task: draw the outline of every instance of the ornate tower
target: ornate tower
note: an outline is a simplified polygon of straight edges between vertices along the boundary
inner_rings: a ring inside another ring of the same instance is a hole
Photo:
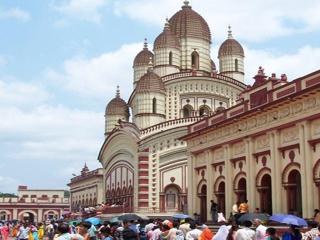
[[[218,56],[219,60],[220,74],[233,78],[239,81],[244,82],[244,51],[240,43],[233,38],[231,28],[229,25],[228,35],[228,39],[223,42],[219,49]]]
[[[133,67],[134,73],[134,77],[133,86],[135,89],[137,81],[146,73],[149,65],[150,58],[153,60],[154,55],[153,54],[148,48],[147,39],[144,40],[144,45],[143,50],[140,51],[136,56],[134,60]]]
[[[111,100],[108,104],[106,108],[105,115],[105,134],[106,138],[107,136],[114,128],[117,124],[119,120],[124,121],[129,121],[129,115],[130,117],[129,108],[126,102],[120,97],[120,93],[119,86],[117,86],[116,97]]]

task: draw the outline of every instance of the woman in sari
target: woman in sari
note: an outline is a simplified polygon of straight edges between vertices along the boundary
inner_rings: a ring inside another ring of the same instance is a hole
[[[10,225],[6,224],[1,228],[1,233],[3,240],[8,240],[9,232],[10,231],[9,226]]]

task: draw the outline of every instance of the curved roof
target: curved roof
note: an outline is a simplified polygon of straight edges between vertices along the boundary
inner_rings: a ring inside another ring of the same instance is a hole
[[[182,10],[179,11],[172,16],[169,21],[171,30],[178,38],[190,37],[199,38],[206,40],[210,42],[211,42],[211,35],[209,27],[207,23],[202,16],[193,10],[192,9],[188,1],[184,1],[184,6],[182,6]]]
[[[180,44],[179,40],[176,36],[170,29],[170,25],[168,21],[167,21],[164,28],[163,32],[155,39],[154,44],[154,49],[165,48],[165,47],[180,48],[181,45]]]
[[[117,91],[116,97],[111,100],[108,104],[106,108],[105,114],[108,115],[124,115],[128,117],[129,117],[129,109],[128,105],[125,100],[123,100],[120,96],[120,92],[118,88]]]
[[[153,59],[154,55],[148,48],[147,43],[145,38],[144,46],[143,50],[140,51],[136,56],[134,60],[133,66],[136,66],[149,65],[150,59],[153,63]]]
[[[244,56],[244,52],[243,48],[240,43],[233,38],[230,26],[229,25],[228,38],[228,39],[223,42],[219,48],[218,57],[228,55],[237,55]]]
[[[161,92],[165,91],[165,87],[163,82],[161,78],[155,73],[153,72],[151,68],[149,68],[147,73],[141,77],[137,84],[136,89],[136,93],[145,92]]]

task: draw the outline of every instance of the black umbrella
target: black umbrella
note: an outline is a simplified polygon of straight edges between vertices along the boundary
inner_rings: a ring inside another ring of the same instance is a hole
[[[125,221],[139,220],[148,219],[147,217],[143,217],[133,213],[126,213],[128,214],[124,214],[120,216],[118,216],[118,219],[122,221],[127,220]]]
[[[262,221],[266,221],[269,220],[270,215],[263,213],[247,213],[243,215],[237,220],[241,223],[245,222],[246,221],[253,221],[254,219],[258,219]]]

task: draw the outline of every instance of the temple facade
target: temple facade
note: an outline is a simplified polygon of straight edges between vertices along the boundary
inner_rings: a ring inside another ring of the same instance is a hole
[[[278,79],[274,74],[270,77],[265,76],[261,67],[255,77],[255,83],[240,94],[238,104],[217,114],[215,114],[189,126],[187,135],[181,139],[187,141],[189,174],[194,177],[189,180],[188,199],[191,204],[190,212],[199,212],[204,219],[210,216],[208,212],[211,198],[217,202],[222,212],[229,216],[233,204],[248,200],[251,212],[258,208],[260,212],[273,213],[291,213],[311,219],[314,210],[320,206],[320,104],[320,70],[289,82],[284,74]]]

